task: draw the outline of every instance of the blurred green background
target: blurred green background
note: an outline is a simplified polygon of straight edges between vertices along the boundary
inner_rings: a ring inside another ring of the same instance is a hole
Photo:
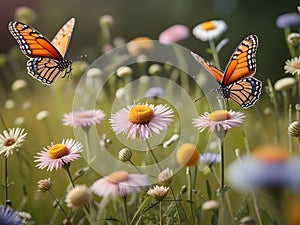
[[[171,25],[179,23],[188,26],[191,30],[194,26],[203,21],[213,19],[223,19],[228,25],[228,31],[222,36],[230,39],[229,44],[224,48],[220,54],[222,68],[224,68],[230,56],[237,45],[244,37],[251,33],[257,34],[259,38],[259,45],[257,59],[258,68],[256,77],[262,80],[269,78],[273,81],[284,75],[283,69],[284,61],[289,58],[288,51],[285,44],[283,30],[276,27],[275,23],[277,16],[284,13],[291,12],[297,12],[298,1],[294,0],[283,1],[279,0],[272,1],[270,0],[263,1],[257,0],[248,1],[244,0],[191,0],[185,1],[179,0],[149,1],[133,0],[129,1],[115,0],[110,1],[98,0],[90,0],[86,1],[78,0],[67,1],[51,0],[41,0],[37,1],[29,0],[12,0],[2,2],[0,11],[1,19],[1,41],[0,52],[5,53],[16,44],[7,29],[7,23],[13,19],[14,10],[19,6],[26,5],[31,7],[37,11],[38,18],[32,25],[45,35],[51,39],[61,26],[71,17],[76,17],[76,24],[68,54],[68,58],[75,58],[87,53],[89,49],[95,48],[99,39],[99,31],[98,20],[101,15],[108,14],[112,15],[115,19],[115,25],[112,31],[113,36],[119,36],[123,37],[127,40],[144,35],[154,39],[157,39],[160,32]],[[205,57],[209,57],[204,50],[208,47],[207,43],[197,40],[192,34],[188,39],[180,43],[191,50],[197,52]],[[87,58],[90,63],[99,55],[90,53]]]
[[[170,26],[177,23],[185,25],[191,29],[196,25],[206,20],[217,19],[225,20],[229,28],[222,37],[226,37],[231,40],[220,53],[221,64],[224,69],[229,58],[240,41],[250,33],[258,34],[259,44],[257,58],[257,70],[256,77],[265,82],[268,77],[273,82],[279,78],[285,76],[283,69],[285,60],[289,58],[289,53],[285,43],[283,30],[276,27],[275,21],[278,16],[284,13],[295,12],[299,2],[295,0],[284,1],[280,0],[254,0],[250,1],[244,0],[186,0],[154,0],[150,1],[134,0],[129,1],[115,0],[110,1],[98,0],[70,0],[66,1],[56,0],[11,0],[2,2],[0,9],[0,22],[1,38],[0,53],[6,54],[13,51],[17,57],[18,61],[13,66],[19,67],[20,73],[14,73],[9,70],[0,69],[0,108],[3,109],[3,103],[9,98],[15,99],[16,108],[5,111],[4,115],[10,127],[16,116],[22,116],[26,118],[26,122],[22,126],[29,130],[28,141],[24,146],[25,151],[14,155],[9,163],[11,180],[18,185],[12,185],[10,189],[11,197],[16,207],[21,204],[23,192],[28,192],[28,198],[23,205],[26,210],[34,212],[34,216],[38,222],[48,221],[52,214],[52,200],[48,195],[42,195],[36,196],[36,183],[40,178],[55,177],[55,183],[54,192],[58,193],[64,191],[68,181],[63,171],[48,173],[34,168],[32,160],[34,155],[52,141],[59,141],[63,138],[73,136],[72,128],[62,126],[60,122],[63,114],[72,109],[73,94],[74,88],[71,83],[63,80],[63,88],[50,90],[26,74],[26,58],[22,54],[14,39],[9,33],[7,27],[8,22],[14,18],[14,12],[17,7],[26,5],[34,9],[37,13],[37,18],[32,25],[47,37],[51,39],[66,21],[73,16],[77,19],[67,58],[74,59],[88,53],[87,58],[82,59],[91,63],[100,55],[99,42],[100,29],[98,21],[102,15],[109,14],[115,18],[115,24],[112,29],[112,37],[122,36],[128,41],[139,36],[148,36],[153,39],[157,39],[161,31]],[[263,118],[254,113],[248,119],[256,123],[250,124],[252,133],[247,134],[252,146],[255,142],[272,140],[273,130],[273,118],[269,116]],[[211,57],[206,53],[207,43],[199,41],[191,34],[189,38],[179,44],[207,58]],[[8,91],[12,82],[20,77],[30,81],[30,88],[16,92]],[[48,120],[36,122],[35,115],[42,110],[49,110],[50,114]],[[71,169],[86,166],[85,161],[81,160],[73,164]],[[228,140],[241,139],[241,133],[232,133]],[[33,105],[28,109],[23,108],[24,99]],[[237,142],[232,141],[234,145],[232,149],[242,146],[241,141]],[[61,95],[65,101],[62,108],[59,104]],[[233,158],[234,153],[230,152],[228,159]],[[51,213],[46,216],[40,209]],[[263,125],[267,128],[272,128],[262,132]],[[1,173],[0,180],[4,181]],[[20,187],[23,181],[25,186]],[[257,137],[258,132],[263,133]],[[105,125],[109,128],[108,121]],[[28,205],[32,209],[26,209]],[[19,180],[18,176],[24,178]],[[101,104],[101,108],[105,106]]]

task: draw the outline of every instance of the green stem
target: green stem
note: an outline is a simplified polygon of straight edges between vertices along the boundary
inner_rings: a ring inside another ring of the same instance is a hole
[[[89,164],[91,156],[90,155],[90,141],[89,134],[90,126],[87,127],[82,127],[82,128],[84,131],[84,137],[86,145],[86,152],[85,150],[87,157],[87,161]]]
[[[300,135],[298,138],[298,153],[300,156]]]
[[[144,173],[130,160],[128,160],[130,164],[134,166],[137,171],[142,174]]]
[[[86,206],[82,207],[88,221],[89,221],[90,225],[94,225],[95,224],[92,218],[91,219],[91,215],[89,214],[87,206],[85,205]]]
[[[109,26],[105,25],[106,24],[101,24],[100,27],[101,27],[102,35],[102,47],[101,45],[102,49],[100,50],[104,51],[103,47],[105,47],[105,45],[110,43],[111,39],[110,30]]]
[[[141,213],[145,213],[152,208],[159,204],[159,201],[157,201],[153,204],[148,207],[147,207],[149,204],[149,198],[152,198],[149,196],[147,196],[141,204],[140,206],[135,213],[135,214],[132,219],[130,223],[130,225],[135,224],[137,225],[142,224],[140,222],[144,214]],[[137,221],[138,222],[134,223],[137,217],[138,217]]]
[[[297,81],[297,84],[298,88],[297,86],[298,91],[297,89],[298,95],[298,103],[300,100],[300,76],[298,75],[295,76],[295,77]]]
[[[181,218],[179,212],[178,205],[177,207],[177,202],[174,191],[171,185],[169,185],[169,187],[171,191],[173,198],[175,202],[175,206],[178,217],[178,225],[181,225]],[[180,200],[178,201],[180,205],[183,210],[184,214],[185,212],[181,202]],[[185,213],[186,218],[187,218],[186,214]]]
[[[214,65],[219,68],[220,68],[220,63],[217,50],[216,51],[216,47],[215,44],[213,40],[210,40],[209,43],[211,53],[210,51],[211,55],[212,54],[214,62]]]
[[[68,164],[63,167],[66,171],[70,182],[73,188],[75,187],[74,181],[73,180],[69,169],[70,165],[71,164]]]
[[[186,167],[187,187],[187,191],[188,203],[190,204],[191,218],[194,218],[193,205],[192,193],[192,189],[191,178],[190,167]],[[194,225],[194,220],[193,219],[191,220]]]
[[[288,123],[287,128],[292,122],[292,107],[293,106],[289,105],[288,114]],[[288,135],[288,141],[289,151],[292,153],[293,150],[292,139],[291,135]]]
[[[252,194],[254,208],[258,221],[259,225],[263,225],[260,213],[259,211],[257,199],[255,194],[252,190],[251,192],[251,196]]]
[[[226,109],[226,105],[225,100],[223,96],[219,95],[217,98],[219,105],[221,110],[225,110]]]
[[[288,127],[288,122],[289,106],[289,95],[287,91],[282,91],[283,98],[284,110],[284,127]]]
[[[190,90],[189,83],[189,76],[187,75],[183,72],[182,71],[187,71],[187,65],[186,60],[180,49],[177,45],[172,45],[174,52],[175,55],[177,59],[180,70],[181,70],[180,73],[181,85],[184,89],[184,90],[188,91]]]
[[[162,201],[160,201],[159,206],[160,204],[159,211],[160,225],[164,224],[163,223],[162,218]]]
[[[2,113],[0,113],[0,118],[2,125],[3,123],[4,129],[8,130],[7,129],[7,126],[4,119],[2,115]]]
[[[220,154],[221,161],[219,162],[221,162],[220,171],[220,189],[222,193],[223,196],[224,182],[224,163],[225,165],[224,160],[224,144],[223,140],[219,138]]]
[[[217,182],[220,187],[221,185],[221,183],[219,178],[214,170],[212,166],[208,166],[209,169],[214,178]]]
[[[225,165],[224,158],[224,144],[223,139],[219,138],[220,154],[221,159],[220,164],[221,162],[220,169],[220,190],[221,202],[220,213],[219,217],[218,222],[219,225],[224,224],[225,220],[225,208],[224,187],[225,186],[224,183],[225,183],[224,178],[224,163]]]
[[[55,202],[57,204],[61,211],[64,215],[65,217],[68,221],[70,225],[71,225],[73,224],[71,220],[68,216],[66,212],[60,203],[55,197],[51,190],[49,190],[50,195],[51,195]]]
[[[5,178],[5,201],[7,204],[8,200],[8,159],[6,155],[4,158],[4,162]]]
[[[153,159],[155,163],[158,168],[159,172],[163,171],[162,170],[162,169],[158,161],[158,160],[153,152],[151,147],[150,144],[146,138],[146,141],[149,151],[152,156]]]
[[[128,214],[127,207],[126,196],[124,196],[123,198],[122,196],[123,202],[123,210],[125,222],[126,225],[129,225]]]
[[[228,210],[229,211],[232,223],[233,225],[234,223],[234,215],[232,207],[231,201],[228,195],[226,194],[225,193],[225,198]],[[221,186],[221,182],[213,167],[211,166],[209,166],[209,169],[212,174],[219,185],[220,186]]]
[[[288,49],[290,53],[291,58],[298,56],[296,54],[296,52],[294,46],[290,43],[288,41],[288,36],[291,32],[291,28],[290,27],[286,27],[285,29],[284,27],[284,31],[285,39]]]

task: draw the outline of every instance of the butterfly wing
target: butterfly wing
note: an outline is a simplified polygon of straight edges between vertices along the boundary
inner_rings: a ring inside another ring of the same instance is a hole
[[[52,39],[52,44],[58,49],[63,57],[65,56],[72,34],[75,24],[75,18],[71,18],[58,32],[55,36],[53,40]]]
[[[51,58],[59,60],[63,60],[63,56],[62,55],[56,47],[49,41],[39,32],[30,26],[17,21],[11,21],[8,25],[8,27],[10,32],[17,42],[19,44],[20,48],[24,55],[30,58],[41,57]]]
[[[234,52],[225,70],[225,72],[221,85],[223,87],[227,86],[246,77],[253,76],[256,70],[256,53],[258,45],[258,39],[256,35],[250,35],[244,39],[237,48]]]
[[[56,80],[59,75],[66,69],[70,67],[72,61],[68,60],[58,60],[50,58],[43,58],[39,57],[37,58],[32,58],[28,60],[27,65],[28,73],[33,77],[43,83],[49,85]],[[68,71],[67,69],[66,74],[70,72],[70,70]]]
[[[222,79],[223,81],[224,72],[212,64],[195,53],[191,52],[191,53],[195,60],[203,66],[221,85]]]
[[[251,106],[258,100],[261,93],[262,83],[262,82],[252,77],[249,77],[242,79],[224,88],[222,88],[222,93],[225,99],[226,98],[230,98],[242,107],[247,108]]]

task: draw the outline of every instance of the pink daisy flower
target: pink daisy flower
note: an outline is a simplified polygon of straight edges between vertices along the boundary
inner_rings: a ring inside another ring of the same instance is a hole
[[[36,159],[33,161],[39,163],[35,166],[39,168],[39,169],[43,169],[47,167],[47,171],[52,171],[53,169],[57,170],[62,168],[63,166],[68,164],[76,160],[82,156],[79,153],[83,151],[83,145],[79,142],[76,141],[72,139],[63,139],[61,143],[57,144],[53,144],[53,143],[49,146],[48,146],[41,152],[37,153],[37,156],[33,157]]]
[[[94,125],[99,124],[104,120],[106,115],[105,114],[102,110],[98,109],[99,110],[87,110],[75,112],[71,112],[64,114],[62,121],[63,121],[63,125],[68,126],[76,127],[79,126],[85,127]]]
[[[186,39],[189,35],[189,30],[186,26],[178,24],[170,27],[160,33],[159,38],[158,38],[161,43],[166,44],[171,44]]]
[[[217,110],[211,113],[205,112],[204,115],[200,116],[197,118],[193,120],[194,126],[198,128],[201,132],[206,128],[207,128],[211,131],[215,131],[216,130],[218,131],[223,130],[227,130],[240,125],[244,121],[245,117],[243,113],[239,112],[235,112],[231,110],[230,111],[224,110]]]
[[[113,131],[117,134],[122,133],[127,134],[127,138],[134,138],[138,135],[141,140],[145,140],[151,136],[152,136],[152,131],[157,134],[158,134],[162,131],[167,129],[169,125],[172,121],[173,114],[173,110],[166,105],[155,105],[146,103],[144,104],[138,104],[127,106],[127,108],[124,108],[113,114],[110,120]]]
[[[106,198],[109,197],[114,197],[119,196],[124,197],[134,192],[139,192],[149,186],[150,184],[148,180],[148,176],[144,174],[130,174],[125,171],[116,171],[94,182],[91,187],[91,191],[95,193],[96,195],[101,196]]]

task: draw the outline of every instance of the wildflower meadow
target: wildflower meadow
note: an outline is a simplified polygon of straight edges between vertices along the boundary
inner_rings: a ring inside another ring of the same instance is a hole
[[[276,18],[263,18],[272,21],[274,27],[280,31],[280,37],[270,35],[269,39],[280,39],[284,44],[288,57],[282,58],[274,51],[274,55],[265,55],[259,51],[269,44],[254,28],[247,32],[238,28],[236,20],[243,23],[238,17],[231,23],[220,15],[208,18],[199,14],[191,24],[185,24],[178,18],[166,27],[158,23],[144,25],[158,29],[155,38],[140,32],[139,28],[132,28],[130,38],[114,29],[126,22],[114,15],[115,8],[106,7],[97,20],[88,23],[97,29],[91,34],[81,33],[82,22],[76,14],[56,14],[58,23],[43,19],[51,11],[40,8],[44,15],[36,8],[24,5],[14,7],[3,33],[8,35],[13,44],[7,51],[0,54],[0,92],[1,96],[0,121],[0,225],[100,225],[104,224],[137,225],[300,225],[300,32],[300,8],[296,2],[289,12],[280,12]],[[260,67],[264,59],[277,57],[281,60],[281,76],[275,79],[267,74],[262,74]],[[97,41],[89,44],[83,49],[75,47],[89,35],[93,35]],[[189,41],[203,47],[190,48]],[[228,57],[223,54],[225,50],[231,52]]]

